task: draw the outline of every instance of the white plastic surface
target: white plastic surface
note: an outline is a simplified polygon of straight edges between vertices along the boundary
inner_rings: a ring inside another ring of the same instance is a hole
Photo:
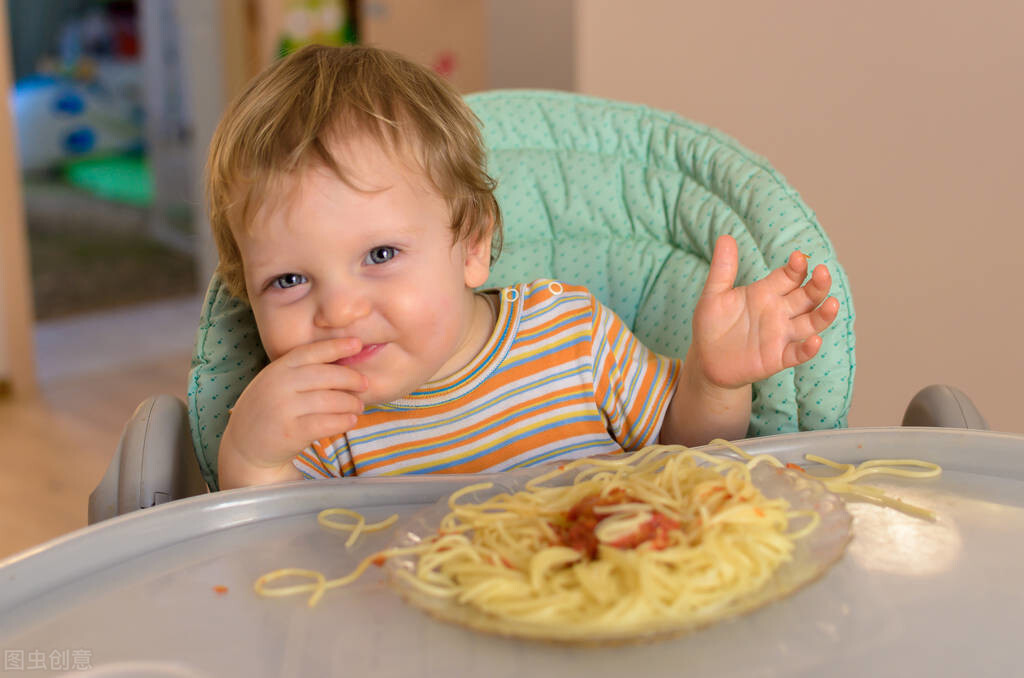
[[[206,492],[206,485],[202,478],[192,447],[185,404],[177,397],[165,394],[148,398],[138,406],[124,428],[118,448],[103,478],[89,497],[88,517],[91,524],[133,511]]]
[[[645,645],[610,647],[567,647],[487,636],[434,620],[401,602],[374,567],[352,587],[330,591],[318,607],[307,609],[304,596],[266,600],[252,593],[252,582],[264,572],[287,566],[318,568],[332,578],[348,572],[366,555],[390,542],[390,532],[366,536],[346,551],[343,536],[315,524],[318,509],[346,505],[377,521],[397,510],[404,518],[478,476],[311,482],[196,497],[108,520],[0,563],[0,648],[16,651],[87,651],[92,670],[68,675],[123,675],[118,667],[154,667],[131,675],[169,675],[168,668],[198,676],[588,676],[711,676],[1022,675],[1018,624],[1024,607],[1020,562],[1024,562],[1024,436],[967,430],[896,428],[794,434],[747,441],[743,447],[798,462],[807,451],[842,461],[908,456],[934,461],[945,467],[942,478],[920,481],[880,478],[871,481],[905,500],[936,511],[934,524],[867,503],[850,503],[854,536],[844,557],[826,575],[795,594],[743,617],[675,639]],[[38,670],[33,675],[61,675],[64,671]]]

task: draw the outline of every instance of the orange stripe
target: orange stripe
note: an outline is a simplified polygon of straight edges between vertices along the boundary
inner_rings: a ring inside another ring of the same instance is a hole
[[[590,315],[590,310],[586,308],[569,308],[563,313],[540,324],[519,332],[517,344],[526,343],[532,343],[547,336],[571,330],[572,328],[589,326],[588,316]],[[554,327],[562,323],[566,323],[564,327]]]
[[[631,449],[637,447],[637,441],[644,430],[650,428],[651,421],[659,410],[661,399],[655,398],[648,402],[647,394],[652,393],[657,381],[663,381],[662,375],[659,370],[659,365],[649,362],[646,371],[637,391],[631,395],[633,406],[628,415],[628,421],[631,422],[630,430],[625,432],[624,448]],[[644,409],[645,401],[648,409]]]

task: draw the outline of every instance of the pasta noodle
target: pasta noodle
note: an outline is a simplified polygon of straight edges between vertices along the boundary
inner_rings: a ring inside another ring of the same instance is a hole
[[[353,532],[345,543],[345,547],[351,547],[363,532],[372,532],[384,529],[395,523],[398,518],[398,514],[394,514],[383,521],[369,525],[366,525],[364,516],[352,510],[341,508],[334,508],[321,511],[317,516],[317,520],[320,525],[336,530]],[[338,523],[329,518],[334,515],[344,515],[357,519],[355,524]]]
[[[837,476],[812,476],[831,491],[837,494],[852,495],[929,520],[935,521],[935,512],[903,502],[898,499],[887,495],[878,488],[852,485],[856,480],[871,475],[886,475],[919,479],[933,478],[941,475],[941,467],[935,463],[913,459],[881,459],[869,460],[857,465],[838,463],[816,455],[807,454],[804,459],[843,471]],[[759,460],[778,466],[783,465],[780,461],[769,455],[752,456],[734,444],[717,438],[711,443],[726,447],[741,457],[751,461]],[[784,466],[806,473],[805,469],[794,464],[788,464]],[[899,467],[915,467],[922,470],[914,471]]]
[[[386,549],[368,556],[348,575],[331,581],[318,571],[289,568],[268,573],[255,582],[255,592],[269,597],[309,593],[308,605],[314,606],[328,590],[354,582],[370,565],[396,558],[409,566],[393,568],[394,576],[417,594],[472,608],[491,618],[558,635],[571,628],[573,634],[644,631],[670,624],[695,625],[725,616],[764,587],[794,555],[797,542],[817,530],[820,515],[812,510],[794,510],[785,498],[767,498],[751,478],[758,465],[789,466],[768,455],[751,456],[729,442],[713,440],[741,458],[675,446],[652,446],[620,458],[594,458],[571,461],[526,482],[521,491],[496,493],[481,501],[465,501],[478,492],[493,491],[491,483],[477,483],[460,489],[447,499],[448,510],[435,534],[425,535],[418,543]],[[812,476],[834,492],[852,494],[927,518],[930,512],[889,497],[877,489],[852,485],[862,477],[882,473],[918,478],[939,475],[938,465],[914,460],[874,460],[855,467],[808,455],[808,459],[840,471],[835,477]],[[334,508],[317,516],[322,525],[353,532],[345,544],[350,546],[361,533],[384,528],[398,517],[371,526],[355,511]],[[282,577],[301,577],[311,581],[285,586],[267,586]],[[334,524],[330,515],[350,516],[356,523]]]
[[[392,549],[393,553],[383,552],[366,559],[349,575],[329,581],[321,571],[299,568],[282,568],[263,575],[254,583],[254,589],[260,596],[275,597],[293,595],[297,593],[312,592],[307,604],[311,607],[316,605],[328,589],[343,586],[356,580],[375,559],[389,555],[400,555],[402,549]],[[362,533],[380,531],[397,522],[398,514],[394,514],[383,521],[367,525],[364,516],[352,510],[340,508],[322,510],[317,517],[317,522],[322,526],[341,531],[349,531],[353,533],[346,542],[346,547],[351,547]],[[267,583],[285,577],[300,577],[312,579],[314,583],[271,588],[266,587]],[[338,523],[330,519],[334,515],[344,515],[357,519],[355,524]]]

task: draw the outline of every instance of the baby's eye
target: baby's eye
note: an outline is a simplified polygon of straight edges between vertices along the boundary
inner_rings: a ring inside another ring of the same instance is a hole
[[[371,249],[365,258],[365,263],[370,264],[383,264],[393,259],[397,255],[397,250],[395,247],[387,246],[382,246]]]
[[[287,273],[274,279],[271,284],[274,287],[285,289],[308,282],[304,275],[293,273]]]

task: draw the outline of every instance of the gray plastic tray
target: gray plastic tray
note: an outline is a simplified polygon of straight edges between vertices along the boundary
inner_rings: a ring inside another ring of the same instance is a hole
[[[267,600],[252,593],[252,581],[267,571],[288,566],[322,569],[331,578],[349,572],[363,557],[391,541],[391,531],[366,536],[346,551],[343,535],[317,526],[315,516],[320,509],[339,506],[357,509],[374,521],[398,511],[403,518],[480,476],[443,476],[310,482],[224,492],[167,504],[99,523],[0,562],[0,642],[7,670],[35,675],[112,676],[532,676],[706,676],[1021,675],[1018,625],[1024,606],[1020,563],[1024,561],[1024,436],[981,431],[898,428],[848,430],[776,436],[743,442],[747,450],[798,462],[806,452],[850,462],[883,457],[917,457],[943,465],[942,478],[924,481],[878,478],[872,482],[939,514],[934,524],[865,503],[850,503],[855,536],[844,558],[822,578],[791,597],[742,618],[655,644],[601,648],[562,647],[487,636],[436,621],[400,602],[375,567],[351,587],[329,592],[318,608],[308,609],[303,596]]]

